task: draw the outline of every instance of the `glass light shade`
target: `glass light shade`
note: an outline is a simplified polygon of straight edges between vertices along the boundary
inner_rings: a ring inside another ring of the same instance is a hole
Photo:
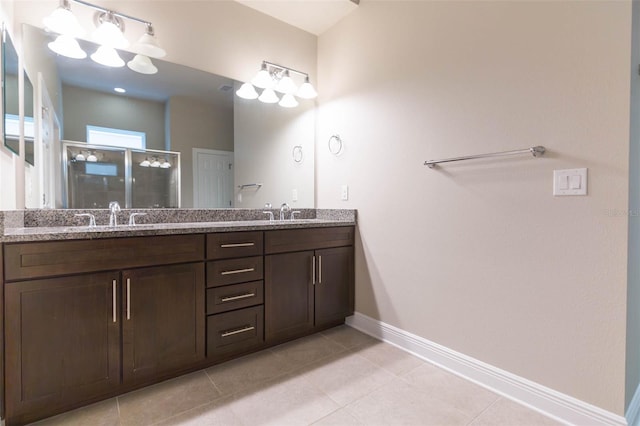
[[[296,93],[297,87],[293,80],[290,76],[288,70],[285,70],[281,79],[280,79],[275,87],[275,90],[281,93],[287,94],[291,94]]]
[[[78,37],[84,35],[85,31],[77,19],[68,6],[68,2],[56,8],[49,16],[43,18],[43,23],[46,29],[59,34],[63,34]]]
[[[251,81],[252,84],[257,87],[266,89],[269,88],[273,88],[274,84],[274,80],[269,72],[265,63],[263,63],[261,69]]]
[[[150,167],[156,168],[160,167],[160,162],[156,159],[155,158],[153,162],[151,162]]]
[[[91,153],[87,156],[86,161],[89,162],[97,162],[97,158],[95,154],[93,153]]]
[[[122,49],[128,47],[129,43],[120,29],[114,22],[117,22],[114,17],[109,18],[109,14],[104,14],[105,17],[103,21],[94,32],[92,36],[94,41],[103,46]]]
[[[58,54],[67,57],[75,59],[83,59],[87,57],[87,53],[83,50],[82,50],[77,41],[73,36],[69,35],[62,34],[57,37],[53,42],[48,43],[49,49]]]
[[[147,33],[143,34],[137,42],[132,45],[131,50],[136,53],[151,57],[157,58],[161,58],[166,56],[166,52],[158,43],[157,39],[154,35]]]
[[[148,159],[144,158],[146,159],[144,160],[140,163],[139,162],[139,166],[144,167],[149,167],[151,163],[150,163]]]
[[[132,60],[127,63],[127,67],[136,72],[143,74],[154,74],[158,72],[158,70],[152,62],[149,57],[139,54],[137,54]]]
[[[298,102],[293,95],[289,94],[285,94],[282,99],[279,103],[280,106],[288,108],[293,108],[298,106],[299,104]]]
[[[251,100],[253,99],[257,99],[259,95],[251,83],[243,83],[241,87],[236,92],[237,95],[242,98]]]
[[[91,54],[91,59],[99,64],[111,67],[121,67],[125,65],[124,61],[120,57],[115,49],[111,47],[105,46],[100,46],[95,53]]]
[[[80,153],[76,155],[75,158],[76,161],[85,161],[85,156],[81,153]]]
[[[278,96],[275,93],[273,89],[267,88],[266,88],[258,98],[258,100],[264,103],[277,103],[279,100]]]
[[[304,99],[312,99],[318,96],[317,92],[313,86],[309,81],[309,77],[307,75],[304,82],[300,87],[297,92],[296,95],[297,96]]]
[[[171,166],[171,164],[169,162],[165,161],[162,163],[161,163],[160,167],[166,169],[170,168]]]

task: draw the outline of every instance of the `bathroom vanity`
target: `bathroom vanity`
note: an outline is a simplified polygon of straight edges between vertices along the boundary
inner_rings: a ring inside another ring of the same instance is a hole
[[[160,225],[63,232],[55,227],[4,232],[3,253],[4,313],[4,411],[7,424],[23,424],[303,336],[343,323],[354,310],[354,218],[345,220],[309,219],[298,221],[255,221],[180,223]]]

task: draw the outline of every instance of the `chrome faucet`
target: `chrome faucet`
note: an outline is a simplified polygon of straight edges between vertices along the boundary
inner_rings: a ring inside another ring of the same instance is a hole
[[[113,201],[109,203],[110,217],[109,222],[109,226],[113,227],[117,226],[117,212],[121,211],[120,210],[120,207],[118,202],[117,201]]]
[[[285,220],[285,213],[292,211],[291,210],[291,208],[286,202],[282,204],[280,210],[280,219],[281,221]]]
[[[139,216],[143,216],[147,215],[147,213],[137,212],[133,212],[135,213],[131,213],[129,219],[129,226],[136,226],[135,217]]]

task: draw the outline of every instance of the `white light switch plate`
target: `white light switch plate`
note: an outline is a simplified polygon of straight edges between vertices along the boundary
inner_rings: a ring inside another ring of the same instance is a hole
[[[587,168],[581,168],[575,169],[554,170],[553,196],[583,195],[587,195]]]
[[[292,201],[297,202],[298,200],[298,193],[297,189],[293,189],[292,192]]]
[[[341,200],[346,201],[348,200],[349,196],[348,185],[342,185],[341,190]]]

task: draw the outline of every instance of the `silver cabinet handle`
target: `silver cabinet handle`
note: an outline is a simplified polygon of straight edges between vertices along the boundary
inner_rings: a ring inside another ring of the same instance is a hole
[[[254,330],[256,328],[252,326],[248,326],[241,329],[230,331],[225,332],[221,333],[221,337],[226,337],[237,334],[243,333]]]
[[[222,248],[227,248],[246,247],[250,247],[255,246],[255,243],[253,242],[245,242],[247,243],[243,243],[223,244],[219,246]]]
[[[126,308],[127,314],[127,320],[130,320],[131,315],[131,307],[130,288],[130,278],[127,278],[126,281],[127,304]]]
[[[222,270],[221,275],[229,275],[242,273],[251,272],[255,271],[255,268],[251,267],[253,268],[240,269],[236,270],[223,271]]]
[[[117,282],[114,278],[114,280],[112,280],[112,312],[113,322],[116,323],[117,321]]]
[[[322,282],[322,256],[317,256],[319,257],[318,262],[319,264],[318,269],[319,269],[318,274],[318,283],[321,284]]]
[[[243,299],[253,297],[255,297],[255,293],[246,293],[248,294],[244,294],[235,296],[230,296],[221,298],[221,301],[224,302],[228,302]]]
[[[315,256],[316,255],[312,256],[312,284],[315,285],[316,283],[315,277],[316,275],[316,267]]]

